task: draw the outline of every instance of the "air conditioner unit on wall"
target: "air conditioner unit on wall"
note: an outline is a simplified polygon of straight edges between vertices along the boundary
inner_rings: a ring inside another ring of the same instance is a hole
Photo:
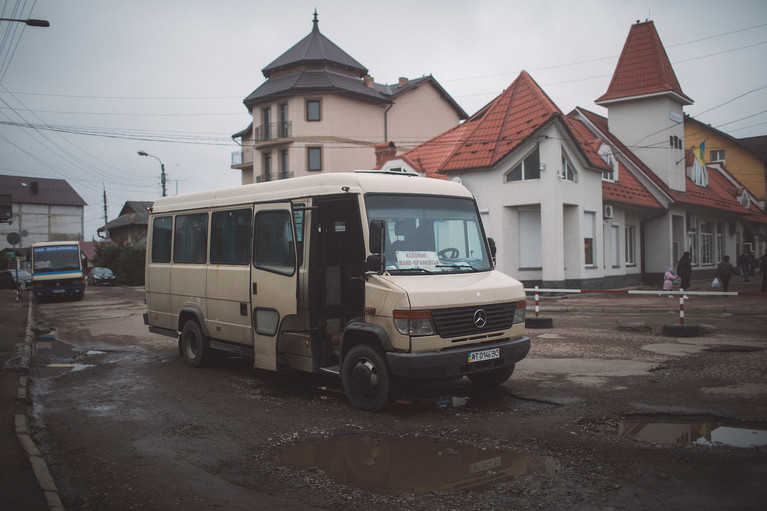
[[[604,212],[603,217],[606,219],[612,219],[613,217],[613,206],[611,205],[605,205],[604,208]]]

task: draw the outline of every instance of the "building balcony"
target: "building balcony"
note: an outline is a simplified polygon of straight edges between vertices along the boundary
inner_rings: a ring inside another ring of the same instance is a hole
[[[254,137],[256,144],[273,141],[279,141],[282,139],[287,138],[292,136],[292,123],[288,121],[284,122],[273,123],[266,125],[266,124],[254,127]]]
[[[234,168],[241,168],[253,165],[253,148],[244,148],[241,150],[232,152],[231,167]]]

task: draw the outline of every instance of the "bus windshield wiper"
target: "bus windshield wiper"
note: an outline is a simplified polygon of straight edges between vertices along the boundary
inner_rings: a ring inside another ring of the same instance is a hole
[[[435,266],[438,268],[447,268],[454,269],[467,270],[478,271],[474,267],[467,263],[462,263],[464,264],[442,264]]]

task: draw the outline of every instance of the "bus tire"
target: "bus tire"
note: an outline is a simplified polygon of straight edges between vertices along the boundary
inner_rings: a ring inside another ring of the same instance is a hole
[[[509,367],[504,367],[483,372],[467,375],[469,379],[473,384],[484,387],[495,387],[501,385],[510,378],[514,371],[516,365],[512,365]]]
[[[393,395],[392,382],[392,376],[380,350],[368,344],[360,344],[351,348],[344,358],[341,370],[342,385],[349,401],[356,407],[366,411],[377,412],[385,408],[389,403]]]
[[[187,365],[197,368],[204,366],[208,358],[209,350],[210,350],[208,340],[205,336],[196,320],[190,319],[184,325],[181,333],[180,342],[180,349],[181,355]]]

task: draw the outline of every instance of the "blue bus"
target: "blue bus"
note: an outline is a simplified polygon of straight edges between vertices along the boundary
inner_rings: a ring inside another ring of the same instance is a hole
[[[62,242],[49,242],[32,244],[32,277],[33,293],[36,298],[55,297],[72,297],[80,300],[84,294],[85,284],[82,259],[79,243],[75,241],[66,241]]]

